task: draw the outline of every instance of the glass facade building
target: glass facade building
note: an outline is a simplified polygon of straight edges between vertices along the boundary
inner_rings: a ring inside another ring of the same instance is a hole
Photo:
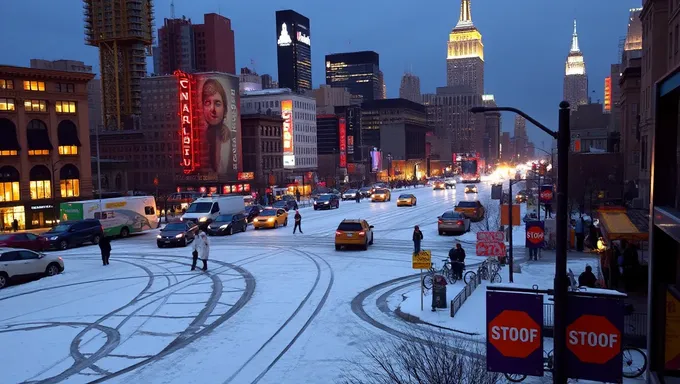
[[[341,53],[326,55],[325,65],[326,75],[326,84],[332,87],[345,88],[353,95],[357,95],[362,97],[363,101],[370,101],[382,98],[382,85],[379,79],[379,57],[378,53],[371,51],[363,51],[359,52]]]
[[[279,87],[283,88],[287,88],[299,93],[312,88],[311,46],[310,29],[310,22],[308,18],[292,10],[276,11],[276,34]]]

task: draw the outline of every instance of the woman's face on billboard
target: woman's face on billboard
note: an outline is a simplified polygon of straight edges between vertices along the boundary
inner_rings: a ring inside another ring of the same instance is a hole
[[[225,109],[224,105],[224,101],[219,93],[216,93],[206,97],[203,101],[203,109],[204,117],[208,125],[212,126],[221,124],[224,118]]]

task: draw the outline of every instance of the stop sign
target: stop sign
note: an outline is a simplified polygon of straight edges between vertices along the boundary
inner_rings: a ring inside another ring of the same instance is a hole
[[[535,351],[541,347],[541,327],[531,318],[527,312],[515,310],[503,310],[500,314],[493,319],[488,325],[488,335],[490,343],[505,357],[522,358],[526,358]]]
[[[543,242],[544,238],[544,230],[541,228],[537,226],[533,226],[529,228],[528,228],[526,232],[526,234],[527,240],[533,244],[539,244]]]
[[[621,339],[621,331],[604,316],[594,315],[582,315],[567,327],[567,347],[579,360],[585,363],[600,364],[605,364],[621,353],[622,346]]]
[[[548,189],[541,191],[540,196],[541,200],[546,201],[551,201],[553,198],[553,192],[550,190]]]

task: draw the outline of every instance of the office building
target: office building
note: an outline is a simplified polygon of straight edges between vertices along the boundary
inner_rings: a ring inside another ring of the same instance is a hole
[[[426,109],[422,104],[403,99],[386,99],[363,102],[362,107],[361,127],[364,145],[368,148],[378,148],[385,154],[391,154],[394,160],[406,160],[425,159],[425,136],[428,131]]]
[[[263,74],[262,76],[261,74],[262,89],[267,89],[278,88],[278,82],[273,80],[272,76],[268,74]]]
[[[0,142],[0,224],[3,230],[11,230],[13,221],[17,220],[20,229],[43,228],[53,226],[58,218],[59,203],[66,201],[87,199],[92,196],[92,184],[87,85],[95,75],[91,73],[7,66],[0,66],[0,131],[2,135]]]
[[[278,80],[280,88],[286,88],[290,89],[294,92],[299,93],[312,89],[311,35],[310,28],[310,22],[308,18],[292,10],[276,11],[276,31],[278,74]]]
[[[262,195],[266,187],[284,182],[283,153],[283,120],[280,116],[272,114],[247,114],[241,116],[242,126],[243,168],[243,173],[248,174],[252,173],[254,186]]]
[[[86,44],[97,47],[99,52],[102,87],[103,120],[105,129],[119,130],[139,129],[141,110],[141,79],[147,75],[146,56],[151,55],[153,39],[153,0],[85,0],[84,4]]]
[[[240,69],[239,86],[240,93],[253,91],[262,90],[262,80],[261,76],[254,71],[249,68],[245,67]]]
[[[471,93],[481,95],[484,93],[484,47],[482,41],[482,35],[473,23],[471,15],[471,0],[461,0],[461,5],[459,21],[450,33],[447,45],[447,86],[452,87],[457,87],[462,86],[469,87]]]
[[[419,77],[413,74],[406,72],[402,77],[399,93],[399,97],[405,99],[418,103],[422,103],[422,99],[420,87],[420,81]]]
[[[580,49],[576,27],[576,20],[574,20],[573,32],[571,46],[565,65],[565,75],[563,83],[563,99],[569,102],[571,110],[574,111],[580,106],[588,103],[588,81],[583,54]]]
[[[326,84],[336,88],[345,88],[353,95],[360,95],[364,101],[368,101],[382,98],[382,87],[379,76],[379,56],[376,52],[370,51],[339,53],[326,55],[325,60],[326,80]]]
[[[211,71],[236,74],[235,57],[234,32],[231,27],[231,20],[223,16],[214,13],[204,14],[204,24],[192,24],[191,20],[184,17],[179,19],[164,19],[164,25],[158,31],[158,47],[154,51],[155,74],[162,75],[172,75],[176,69],[187,73],[198,72],[207,72]]]
[[[339,106],[347,106],[351,105],[351,95],[346,88],[334,88],[328,85],[323,84],[314,90],[314,96],[316,100],[316,105],[317,115],[330,115],[335,114],[335,108]]]
[[[511,161],[513,156],[512,155],[514,152],[511,141],[510,132],[502,132],[501,136],[500,149],[501,157],[502,161]]]
[[[379,69],[378,76],[378,81],[380,85],[380,95],[379,99],[387,99],[387,90],[386,83],[385,81],[383,72]]]
[[[317,141],[316,118],[316,100],[311,97],[299,94],[285,88],[248,92],[244,93],[241,98],[241,109],[243,114],[262,113],[269,113],[280,116],[284,119],[283,126],[283,168],[292,171],[310,171],[317,168]]]
[[[485,127],[482,140],[482,148],[481,146],[482,157],[486,159],[489,164],[497,162],[500,158],[500,145],[501,123],[501,115],[499,111],[494,111],[484,113],[485,123]],[[483,95],[482,100],[485,107],[495,107],[497,106],[494,95]]]

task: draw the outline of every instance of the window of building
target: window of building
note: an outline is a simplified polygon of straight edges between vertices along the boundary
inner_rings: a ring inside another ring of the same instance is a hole
[[[29,182],[31,198],[32,200],[47,199],[51,199],[51,172],[45,165],[35,165],[30,172],[30,182]]]
[[[20,189],[19,185],[20,179],[19,173],[16,168],[9,166],[4,166],[0,168],[0,202],[16,201],[20,201]]]
[[[58,148],[60,156],[61,155],[77,155],[78,153],[78,147],[74,145],[68,146],[61,146],[61,144]]]
[[[40,156],[49,155],[49,153],[50,151],[46,149],[41,149],[43,150],[28,150],[28,155],[31,156]]]
[[[18,155],[18,151],[16,150],[0,150],[0,156],[16,156]]]
[[[44,100],[25,100],[24,103],[25,110],[28,112],[45,112],[47,111],[46,106],[46,101]]]
[[[14,84],[13,80],[10,80],[0,79],[0,89],[14,89]]]
[[[59,113],[76,113],[76,102],[74,101],[56,101],[55,104],[56,112]]]
[[[15,109],[15,102],[13,98],[0,98],[0,111],[14,111]]]
[[[44,82],[36,81],[25,81],[23,82],[24,86],[24,90],[31,91],[39,91],[44,92],[45,90],[45,84]]]
[[[57,83],[57,91],[62,92],[73,93],[75,92],[75,88],[74,84],[70,83]]]
[[[79,179],[68,179],[66,180],[61,180],[60,183],[61,197],[79,197]]]

